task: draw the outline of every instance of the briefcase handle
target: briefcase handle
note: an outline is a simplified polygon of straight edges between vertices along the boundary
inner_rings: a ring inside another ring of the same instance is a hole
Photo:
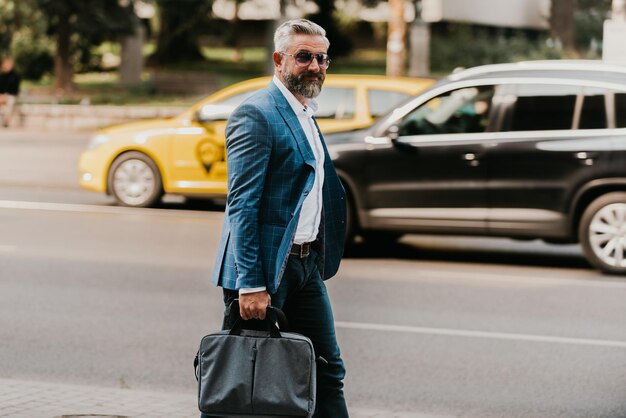
[[[287,331],[289,327],[287,318],[283,312],[278,308],[269,305],[267,308],[267,312],[265,320],[259,321],[266,326],[266,331],[270,332],[270,337],[277,338],[281,338],[280,331]],[[241,317],[239,311],[239,300],[234,298],[229,307],[230,312],[229,314],[231,318],[237,318],[228,335],[241,335],[242,330],[245,329],[245,322]]]

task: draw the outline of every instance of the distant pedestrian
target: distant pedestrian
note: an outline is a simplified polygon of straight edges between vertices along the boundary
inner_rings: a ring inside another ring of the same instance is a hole
[[[4,127],[8,127],[12,116],[14,112],[21,81],[19,74],[15,71],[14,66],[13,59],[9,57],[2,58],[0,69],[0,114],[2,117],[2,124]]]
[[[305,19],[284,22],[275,32],[273,59],[275,74],[268,86],[242,103],[231,115],[226,130],[226,143],[228,167],[228,193],[225,220],[213,278],[214,284],[222,286],[226,305],[238,296],[241,316],[244,320],[264,319],[268,304],[282,309],[287,317],[291,330],[309,337],[313,343],[316,355],[323,357],[328,363],[317,366],[317,406],[314,418],[347,418],[348,414],[343,391],[344,366],[336,338],[333,314],[324,281],[336,274],[343,253],[346,215],[345,192],[336,172],[314,117],[317,105],[314,99],[320,94],[330,60],[328,54],[329,42],[322,27]]]

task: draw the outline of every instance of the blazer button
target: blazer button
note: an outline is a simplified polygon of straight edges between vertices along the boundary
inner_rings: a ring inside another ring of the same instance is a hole
[[[305,190],[304,193],[304,195],[308,195],[310,191],[309,190]]]

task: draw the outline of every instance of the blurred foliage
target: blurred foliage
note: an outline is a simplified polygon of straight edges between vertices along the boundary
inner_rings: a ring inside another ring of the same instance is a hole
[[[108,0],[37,0],[36,4],[45,15],[48,23],[47,33],[56,40],[55,87],[61,92],[69,92],[73,89],[72,80],[77,63],[86,64],[90,61],[89,55],[92,46],[100,44],[106,40],[116,38],[120,36],[133,34],[136,29],[133,9],[134,5],[132,0],[124,2]]]
[[[150,73],[146,70],[140,84],[129,88],[119,84],[118,74],[114,72],[97,72],[78,74],[74,77],[76,88],[72,93],[60,98],[54,97],[51,77],[47,76],[37,82],[25,82],[25,89],[29,91],[29,97],[23,97],[25,101],[32,100],[38,103],[54,103],[75,104],[87,101],[92,104],[133,105],[174,105],[187,106],[199,100],[202,95],[176,94],[161,93],[155,90],[151,81]],[[217,77],[218,88],[223,88],[238,82],[265,75],[264,70],[267,53],[265,47],[248,47],[240,49],[244,60],[240,62],[232,62],[233,48],[204,48],[203,52],[207,59],[201,62],[178,63],[168,69],[184,71],[213,72]],[[379,49],[358,49],[348,56],[334,60],[332,64],[332,74],[384,74],[386,53]],[[104,53],[113,51],[106,43],[97,49]],[[207,90],[206,95],[213,92]]]
[[[603,24],[605,19],[610,18],[611,0],[577,0],[575,15],[575,20],[576,30],[575,35],[577,48],[585,55],[591,58],[599,58],[603,35]]]
[[[57,36],[63,24],[68,23],[75,43],[79,43],[82,39],[92,45],[98,45],[106,40],[114,38],[120,35],[128,35],[133,34],[135,29],[132,17],[132,1],[123,2],[107,0],[36,0],[37,5],[47,18],[48,24],[48,33]]]
[[[550,9],[550,14],[547,20],[549,24],[551,38],[570,54],[576,55],[575,32],[575,20],[576,0],[551,0]]]
[[[33,42],[32,38],[27,36],[18,36],[14,43],[15,49],[14,57],[16,69],[24,79],[31,80],[40,80],[44,75],[52,72],[54,65],[53,44],[48,40],[43,40],[40,42]]]
[[[43,33],[45,29],[45,19],[41,12],[36,8],[36,0],[22,0],[18,1],[12,0],[0,0],[0,55],[10,54],[12,51],[14,37],[27,27],[33,32],[38,32]]]
[[[340,24],[341,21],[335,10],[335,0],[314,0],[320,10],[317,13],[307,16],[307,18],[323,27],[326,31],[326,37],[330,40],[329,54],[333,57],[339,57],[348,55],[353,49],[354,45],[351,39],[350,34],[346,31],[346,27]]]
[[[446,73],[457,67],[468,67],[493,63],[540,59],[582,58],[597,59],[601,57],[603,26],[605,19],[610,18],[611,0],[577,0],[575,13],[576,43],[577,50],[573,56],[568,56],[559,43],[552,41],[547,33],[536,32],[531,35],[527,31],[506,29],[494,30],[480,29],[467,24],[448,24],[445,33],[435,33],[432,38],[431,45],[431,68],[434,73]]]
[[[203,28],[211,23],[210,16],[213,0],[156,0],[159,10],[160,28],[157,37],[157,44],[155,52],[150,57],[149,62],[154,65],[167,65],[174,62],[189,61],[199,61],[203,60],[197,38],[203,33]]]
[[[99,72],[91,73],[76,74],[74,78],[76,87],[71,93],[63,96],[55,96],[53,86],[53,79],[47,76],[36,82],[28,81],[23,82],[24,90],[29,93],[21,98],[23,103],[55,104],[78,104],[111,105],[121,106],[128,105],[157,106],[188,106],[196,102],[201,97],[181,94],[168,94],[155,92],[148,73],[143,73],[142,82],[133,86],[125,86],[120,84],[118,75],[114,72]]]
[[[67,26],[69,54],[66,58],[73,71],[84,72],[114,68],[115,59],[106,62],[106,56],[119,59],[120,49],[117,43],[120,37],[133,32],[134,24],[130,14],[134,0],[0,0],[0,54],[14,54],[17,68],[25,78],[37,79],[51,71],[54,57],[60,55],[57,42],[62,24]],[[155,29],[145,48],[146,55],[152,55],[152,63],[174,69],[217,72],[221,87],[246,78],[265,74],[265,65],[269,57],[267,49],[259,42],[251,49],[250,30],[247,41],[241,42],[246,36],[241,28],[246,22],[217,20],[211,16],[212,0],[144,0],[156,6],[159,14],[150,20]],[[433,31],[431,45],[431,67],[434,74],[444,74],[459,66],[465,67],[495,62],[506,62],[530,59],[564,58],[566,54],[544,32],[503,29],[483,29],[464,24],[449,24],[445,33]],[[385,60],[386,26],[384,22],[374,23],[362,22],[337,10],[332,0],[315,0],[320,12],[308,17],[325,27],[331,42],[330,52],[333,58],[331,72],[385,74]],[[597,58],[601,56],[603,21],[610,16],[611,0],[575,0],[576,45],[581,58]],[[200,36],[219,40],[215,43],[236,48],[207,47],[198,41]],[[150,97],[150,89],[144,86],[136,92],[138,96]],[[363,4],[376,5],[381,0],[360,0]],[[256,29],[266,39],[266,29]],[[364,47],[355,50],[355,45]]]
[[[450,24],[447,29],[446,33],[434,34],[431,41],[431,69],[435,72],[449,72],[458,67],[469,67],[493,63],[511,62],[532,59],[557,59],[562,58],[562,51],[551,45],[547,38],[547,34],[535,40],[528,39],[523,31],[514,32],[512,36],[505,36],[505,30],[500,31],[494,35],[490,31],[478,29],[466,24]]]
[[[51,72],[53,65],[54,49],[53,44],[46,33],[47,24],[44,14],[37,6],[36,0],[22,0],[18,1],[0,0],[0,41],[0,55],[10,55],[14,57],[16,69],[24,79],[38,80],[47,73]]]

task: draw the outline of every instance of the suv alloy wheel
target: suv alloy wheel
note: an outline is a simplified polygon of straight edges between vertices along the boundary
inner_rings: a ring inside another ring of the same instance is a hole
[[[581,219],[579,234],[579,238],[586,256],[591,263],[603,271],[610,274],[626,274],[626,192],[612,192],[601,196],[592,202],[585,211]]]

